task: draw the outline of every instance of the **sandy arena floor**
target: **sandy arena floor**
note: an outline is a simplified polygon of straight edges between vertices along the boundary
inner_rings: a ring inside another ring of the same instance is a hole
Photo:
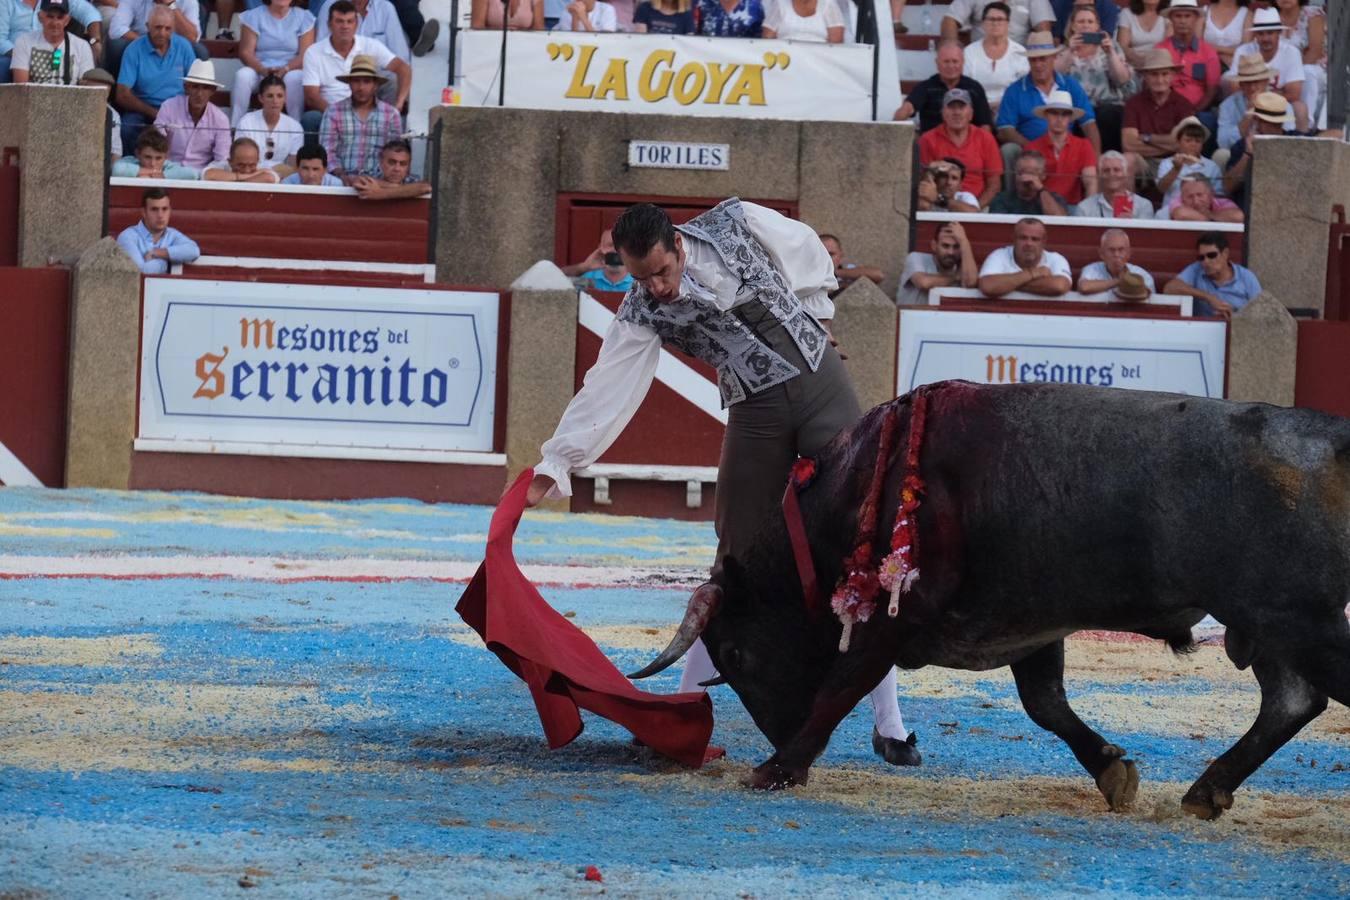
[[[1217,643],[1177,658],[1159,644],[1082,638],[1070,642],[1070,696],[1081,715],[1138,759],[1144,782],[1134,811],[1113,816],[1063,745],[1025,718],[1008,672],[901,672],[901,706],[926,758],[919,770],[892,770],[870,754],[870,711],[862,707],[845,721],[806,787],[770,796],[746,792],[737,780],[770,751],[728,688],[715,688],[716,740],[731,756],[694,773],[631,746],[622,729],[591,717],[580,740],[558,752],[547,751],[526,690],[455,616],[452,607],[481,553],[489,509],[404,502],[286,503],[182,495],[0,490],[0,898],[237,896],[244,887],[272,896],[341,897],[564,894],[1000,896],[1108,895],[1343,896],[1350,892],[1350,711],[1335,704],[1247,783],[1229,814],[1212,824],[1180,816],[1178,802],[1191,780],[1249,726],[1259,703],[1254,679],[1231,668]],[[517,554],[549,600],[586,630],[623,669],[663,646],[713,545],[709,526],[675,522],[530,513],[517,536]],[[676,671],[649,684],[658,693],[675,689]],[[604,882],[582,880],[593,864]]]

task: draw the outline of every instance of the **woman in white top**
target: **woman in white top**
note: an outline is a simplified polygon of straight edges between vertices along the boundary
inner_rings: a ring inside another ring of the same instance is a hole
[[[1170,19],[1161,12],[1168,7],[1170,0],[1130,0],[1129,7],[1121,12],[1118,22],[1116,40],[1119,47],[1124,51],[1127,61],[1133,65],[1138,65],[1149,51],[1171,36]]]
[[[614,6],[604,0],[574,0],[566,6],[566,14],[559,23],[560,29],[570,31],[605,32],[614,32],[618,31],[617,14]]]
[[[240,16],[241,34],[238,49],[241,65],[234,78],[231,94],[231,123],[237,126],[262,78],[273,73],[284,79],[288,100],[288,114],[297,120],[304,112],[303,79],[303,58],[306,51],[315,41],[315,18],[308,10],[293,6],[291,0],[266,0],[265,4],[249,10]]]
[[[248,137],[259,146],[259,168],[279,169],[282,175],[296,167],[296,156],[304,140],[303,129],[298,121],[283,112],[287,99],[287,91],[282,79],[274,75],[269,75],[262,79],[258,93],[261,109],[248,112],[237,122],[235,138]]]
[[[845,27],[842,13],[834,0],[770,0],[766,7],[762,31],[763,38],[817,42],[842,43]]]
[[[1203,40],[1215,48],[1225,68],[1232,66],[1234,52],[1239,46],[1251,38],[1246,34],[1250,23],[1248,0],[1212,0],[1207,10]]]
[[[984,36],[982,40],[971,44],[965,50],[963,74],[983,85],[991,109],[996,112],[1004,92],[1009,85],[1030,72],[1025,48],[1008,37],[1011,14],[1009,4],[996,0],[983,9],[981,22]]]

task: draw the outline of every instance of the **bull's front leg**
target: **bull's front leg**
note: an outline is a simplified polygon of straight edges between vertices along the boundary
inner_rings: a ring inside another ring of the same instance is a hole
[[[744,780],[745,786],[761,790],[777,790],[808,783],[810,765],[825,749],[832,734],[839,724],[871,690],[894,663],[894,655],[889,648],[876,648],[857,666],[846,667],[847,671],[828,679],[818,693],[807,720],[798,733],[763,763],[756,767]]]

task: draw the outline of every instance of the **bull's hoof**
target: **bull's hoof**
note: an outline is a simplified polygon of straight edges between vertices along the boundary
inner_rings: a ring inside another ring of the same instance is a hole
[[[872,746],[874,753],[882,758],[888,763],[895,766],[919,766],[922,762],[922,756],[916,748],[917,738],[917,732],[911,732],[908,738],[904,740],[882,737],[874,726],[872,737]]]
[[[805,768],[792,768],[770,759],[756,768],[741,782],[751,789],[773,791],[807,783],[809,770]]]
[[[1211,821],[1220,817],[1224,811],[1231,808],[1233,801],[1231,793],[1224,789],[1213,786],[1205,782],[1196,782],[1183,798],[1181,803],[1183,811],[1202,820]]]
[[[1120,812],[1130,808],[1136,800],[1139,783],[1139,776],[1135,761],[1126,759],[1116,758],[1096,777],[1096,784],[1106,800],[1111,811]]]

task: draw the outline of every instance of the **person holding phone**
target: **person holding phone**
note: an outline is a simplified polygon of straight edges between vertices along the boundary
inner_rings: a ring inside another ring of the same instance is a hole
[[[1073,12],[1065,32],[1065,42],[1054,62],[1059,74],[1075,76],[1086,91],[1096,112],[1103,150],[1121,150],[1121,128],[1124,104],[1138,89],[1134,71],[1119,47],[1102,27],[1096,11],[1092,6],[1078,6]]]
[[[614,247],[611,229],[605,229],[602,233],[599,244],[586,259],[579,263],[563,267],[562,271],[588,290],[603,292],[626,292],[632,287],[633,279],[625,267],[621,256]]]

